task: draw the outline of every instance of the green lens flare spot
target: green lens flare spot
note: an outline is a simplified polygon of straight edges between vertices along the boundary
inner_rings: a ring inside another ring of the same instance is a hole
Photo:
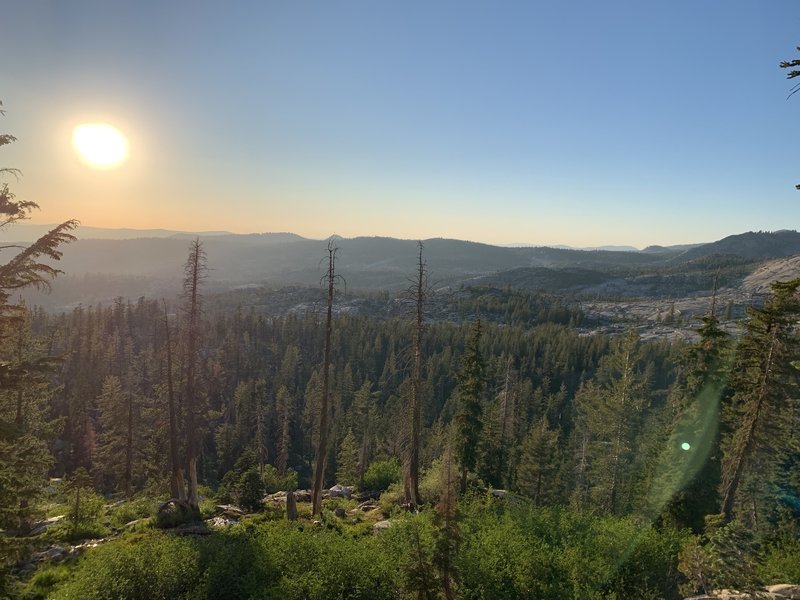
[[[681,445],[681,449],[685,451],[686,451],[690,450],[691,446],[688,442],[683,442]]]

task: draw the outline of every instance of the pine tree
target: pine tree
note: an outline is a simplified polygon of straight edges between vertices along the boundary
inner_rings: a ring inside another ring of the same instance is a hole
[[[481,477],[485,482],[496,487],[503,487],[507,481],[511,451],[514,441],[513,436],[516,423],[516,397],[514,384],[511,371],[511,356],[505,359],[506,366],[502,385],[499,392],[487,411],[480,447],[478,470]]]
[[[353,486],[359,481],[357,465],[358,461],[359,449],[354,435],[352,429],[348,429],[346,434],[340,445],[339,451],[337,457],[337,474],[336,472],[337,483]]]
[[[0,412],[0,512],[0,529],[21,527],[30,520],[33,499],[38,496],[52,460],[45,442],[24,414],[30,392],[34,390],[52,362],[46,354],[27,357],[21,362],[15,359],[13,350],[0,361],[0,389],[13,396],[17,409]],[[48,288],[50,279],[61,273],[48,261],[58,261],[62,256],[59,246],[76,239],[70,232],[77,227],[78,221],[71,220],[62,223],[31,244],[21,249],[0,266],[0,340],[11,338],[25,317],[27,311],[23,304],[13,304],[9,301],[13,293],[27,287]],[[15,200],[15,195],[5,180],[6,176],[19,177],[19,171],[12,168],[0,168],[0,230],[27,218],[38,205],[31,201]],[[14,142],[16,138],[9,134],[0,134],[0,147]],[[3,252],[13,251],[16,246],[5,246]]]
[[[588,482],[591,494],[599,507],[612,514],[620,514],[626,511],[632,499],[633,471],[637,437],[641,423],[647,392],[647,381],[638,364],[639,340],[634,331],[617,340],[611,353],[604,358],[596,378],[599,384],[585,384],[576,396],[575,400],[580,416],[581,427],[585,428],[586,442],[584,457],[588,465]]]
[[[483,397],[485,385],[484,372],[485,368],[480,349],[481,333],[481,323],[479,319],[472,327],[462,359],[461,366],[458,376],[458,386],[456,390],[457,408],[455,419],[456,434],[455,441],[455,450],[461,469],[460,488],[462,492],[466,490],[467,473],[475,469],[478,456],[478,450],[483,424]]]
[[[716,293],[709,314],[701,318],[702,324],[698,331],[700,339],[688,349],[684,362],[685,376],[674,392],[674,419],[663,451],[660,457],[649,500],[651,510],[656,513],[660,511],[678,526],[689,526],[697,533],[703,529],[706,515],[719,513],[720,455],[720,432],[719,428],[720,406],[730,397],[727,385],[730,358],[730,338],[720,326],[716,313]]]
[[[800,341],[796,326],[800,318],[800,279],[772,284],[772,295],[762,308],[751,308],[743,337],[739,344],[731,382],[734,394],[730,407],[726,411],[725,418],[729,431],[725,437],[722,470],[722,512],[728,522],[732,519],[745,482],[750,477],[759,477],[760,483],[757,488],[763,491],[775,482],[777,461],[790,446],[792,418],[798,391],[798,370],[792,364],[800,354]],[[751,512],[751,526],[756,525],[757,509]]]
[[[190,509],[195,512],[199,511],[198,476],[197,463],[200,447],[199,417],[201,398],[200,400],[199,372],[202,299],[200,287],[207,273],[206,255],[202,244],[198,238],[191,242],[189,254],[184,270],[184,277],[185,355],[184,403],[186,423],[185,431],[186,439],[186,460],[188,475],[188,485],[187,502]]]
[[[280,437],[276,462],[278,473],[282,476],[286,475],[291,447],[291,430],[293,401],[286,386],[282,384],[277,393],[276,402],[277,411],[280,428]]]
[[[457,481],[457,475],[451,448],[448,444],[442,462],[441,485],[441,493],[434,517],[434,524],[437,528],[435,535],[435,547],[433,561],[439,572],[443,590],[446,600],[454,600],[456,593],[454,586],[458,575],[455,561],[462,538],[459,526],[458,502],[456,489]]]
[[[180,462],[179,431],[179,425],[180,417],[175,395],[173,365],[173,350],[166,301],[162,301],[164,311],[163,320],[165,339],[164,345],[166,357],[166,362],[164,366],[167,389],[168,428],[170,456],[170,484],[171,496],[181,504],[186,501],[186,491],[183,474]]]
[[[353,431],[356,438],[359,442],[357,469],[357,481],[359,486],[363,486],[364,475],[371,456],[371,440],[373,433],[373,424],[376,418],[375,411],[375,406],[372,396],[372,384],[368,379],[363,384],[355,394],[352,410]]]
[[[101,393],[97,400],[101,430],[98,438],[95,470],[111,488],[119,488],[129,497],[133,491],[134,454],[138,445],[138,437],[137,424],[139,420],[139,408],[136,396],[130,389],[124,389],[120,378],[116,376],[108,376],[104,381]]]
[[[549,428],[546,418],[542,418],[539,422],[533,424],[523,444],[517,478],[517,486],[520,491],[531,498],[538,505],[547,505],[557,500],[557,491],[554,480],[558,470],[558,450],[559,432]]]

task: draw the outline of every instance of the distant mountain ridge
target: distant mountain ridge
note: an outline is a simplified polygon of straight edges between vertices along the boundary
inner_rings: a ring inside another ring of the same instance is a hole
[[[774,232],[747,232],[707,244],[669,247],[648,247],[647,251],[583,250],[546,247],[508,247],[444,238],[424,239],[425,256],[434,286],[476,285],[611,296],[668,296],[709,291],[715,273],[721,271],[720,285],[738,285],[764,261],[800,254],[800,232],[785,230]],[[210,269],[209,284],[216,286],[268,285],[274,287],[319,285],[327,240],[312,240],[292,233],[235,234],[227,232],[188,233],[165,230],[113,230],[117,234],[130,231],[137,236],[126,239],[101,238],[102,231],[83,227],[76,242],[63,246],[63,258],[57,266],[68,276],[55,281],[54,286],[67,285],[68,278],[76,288],[75,298],[80,302],[83,284],[74,283],[87,276],[92,277],[96,301],[103,293],[102,278],[108,279],[107,291],[121,290],[148,295],[160,285],[179,282],[187,254],[188,240],[198,235],[203,239]],[[349,289],[400,289],[406,287],[417,259],[417,241],[391,237],[338,238],[337,272],[343,276]],[[130,291],[135,287],[124,282],[137,279],[140,292]],[[152,237],[137,237],[154,231],[160,234]]]
[[[785,257],[800,254],[800,232],[793,230],[781,230],[773,232],[749,232],[728,236],[718,241],[694,247],[681,254],[680,258],[686,261],[713,255],[732,255],[754,260],[764,260]]]

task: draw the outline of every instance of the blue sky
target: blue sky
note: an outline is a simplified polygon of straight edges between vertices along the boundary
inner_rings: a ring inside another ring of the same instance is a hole
[[[13,0],[4,6],[0,97],[8,111],[1,128],[20,139],[2,150],[0,165],[20,167],[26,176],[14,185],[18,195],[41,203],[35,222],[52,222],[75,217],[92,226],[251,231],[292,231],[308,237],[382,235],[410,238],[451,237],[496,243],[649,245],[709,241],[747,230],[797,228],[800,206],[797,148],[800,97],[786,100],[790,85],[777,63],[800,55],[800,4],[787,0],[753,1],[467,2],[109,2]],[[81,122],[101,120],[114,124],[130,138],[131,159],[117,170],[98,172],[79,162],[70,147],[70,129]]]

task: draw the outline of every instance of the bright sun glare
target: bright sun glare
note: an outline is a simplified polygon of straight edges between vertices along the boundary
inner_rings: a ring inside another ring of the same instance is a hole
[[[111,169],[120,165],[129,157],[129,146],[127,138],[116,128],[106,123],[88,123],[76,126],[72,134],[72,143],[75,150],[82,161],[94,169]]]

